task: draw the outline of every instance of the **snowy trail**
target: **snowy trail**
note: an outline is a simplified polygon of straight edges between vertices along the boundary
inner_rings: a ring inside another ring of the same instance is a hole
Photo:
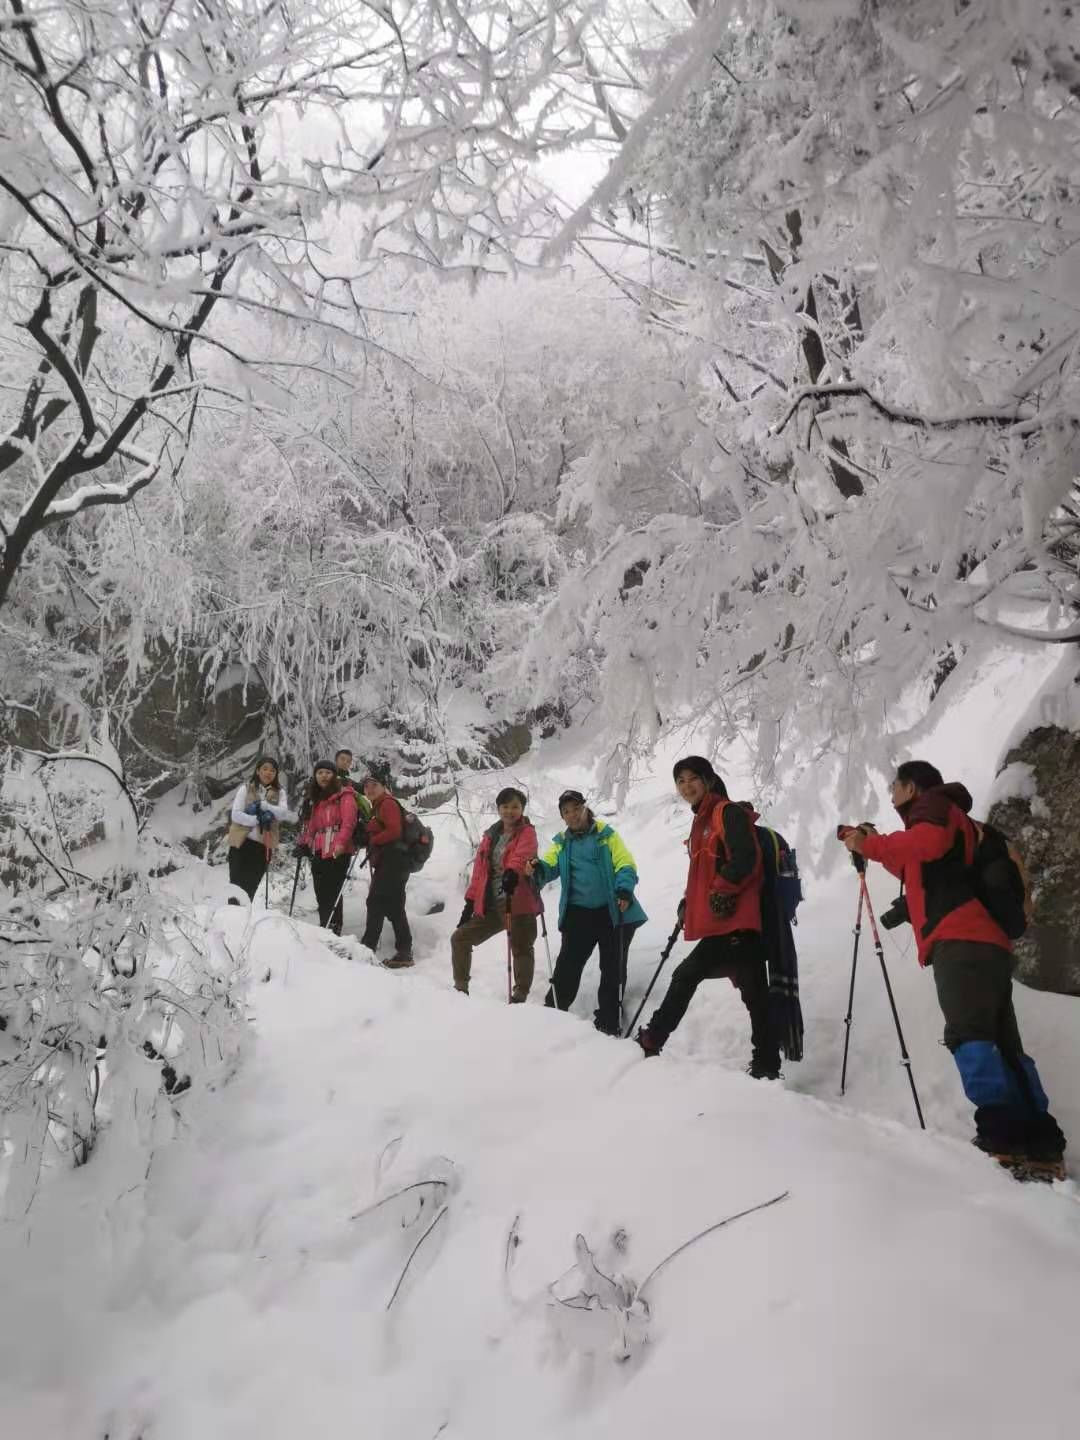
[[[123,1157],[104,1149],[99,1163],[43,1193],[23,1234],[2,1236],[6,1294],[0,1415],[41,1437],[175,1440],[353,1434],[383,1437],[621,1436],[732,1434],[767,1437],[798,1427],[808,1437],[907,1436],[1074,1435],[1080,1410],[1073,1323],[1080,1276],[1080,1210],[1073,1185],[1054,1192],[1016,1187],[960,1142],[852,1113],[688,1056],[647,1063],[574,1017],[451,994],[438,974],[394,975],[332,956],[309,928],[259,927],[253,965],[274,973],[252,989],[257,1031],[249,1061],[220,1095],[207,1097],[133,1187],[123,1186]],[[648,1316],[554,1304],[585,1283],[575,1267],[575,1235],[584,1235],[602,1272],[640,1283],[663,1257],[708,1225],[787,1190],[789,1200],[697,1241],[650,1283]],[[410,1251],[444,1204],[445,1213],[417,1252],[389,1310]],[[353,1220],[367,1206],[419,1182],[431,1182]],[[64,1271],[42,1264],[62,1244]],[[241,913],[220,916],[239,932]]]
[[[25,1223],[0,1227],[0,1418],[3,1432],[57,1440],[289,1440],[299,1436],[363,1435],[383,1440],[567,1440],[803,1434],[809,1440],[984,1440],[1019,1435],[1065,1440],[1080,1431],[1080,1371],[1075,1362],[1076,1296],[1080,1291],[1080,1000],[1016,989],[1020,1024],[1072,1144],[1072,1180],[1051,1190],[1016,1185],[970,1148],[971,1116],[945,1049],[932,978],[915,964],[907,931],[883,937],[929,1131],[918,1131],[876,960],[865,936],[857,981],[847,1097],[837,1095],[856,895],[853,878],[780,810],[769,814],[800,846],[808,890],[798,933],[808,1054],[777,1086],[748,1080],[746,1014],[730,984],[705,984],[660,1061],[591,1029],[597,975],[590,965],[572,1015],[543,1011],[543,944],[529,1005],[505,1005],[505,952],[497,938],[476,951],[470,998],[452,993],[448,949],[470,851],[454,822],[441,823],[433,863],[409,885],[418,967],[395,975],[367,964],[352,941],[328,946],[310,923],[310,890],[300,892],[296,925],[283,921],[292,875],[282,866],[272,887],[277,916],[253,919],[250,1053],[219,1093],[159,1103],[154,1154],[129,1149],[124,1124],[111,1124],[91,1165],[43,1186]],[[637,857],[648,921],[630,949],[629,1015],[652,975],[682,888],[686,823],[661,756],[615,819]],[[566,744],[505,777],[535,791],[531,810],[542,839],[558,828],[550,806],[562,783],[589,784],[578,749]],[[649,1283],[647,1315],[627,1299],[663,1258],[718,1221],[787,1191],[789,1199],[694,1241]],[[197,864],[169,880],[190,905],[221,904],[225,875]],[[361,879],[346,897],[346,932],[360,930],[366,885]],[[248,916],[223,906],[215,913],[235,949]],[[489,814],[492,777],[474,779],[476,824]],[[894,888],[875,870],[870,885],[879,912]],[[958,753],[970,736],[959,705],[951,717]],[[565,1303],[584,1290],[599,1296],[589,1309]],[[582,1267],[581,1235],[599,1268]]]

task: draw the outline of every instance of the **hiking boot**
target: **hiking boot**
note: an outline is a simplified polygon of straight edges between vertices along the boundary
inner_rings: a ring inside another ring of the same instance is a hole
[[[971,1142],[973,1146],[1017,1178],[1024,1178],[1029,1162],[1028,1153],[1021,1147],[1008,1148],[1000,1143],[995,1144],[991,1139],[976,1135]]]
[[[394,969],[400,969],[412,967],[414,964],[413,956],[396,953],[392,956],[383,962],[385,968]]]
[[[526,995],[511,994],[509,1003],[514,1004],[522,1004],[526,1003],[527,997]]]
[[[1029,1156],[1024,1166],[1024,1178],[1048,1183],[1054,1181],[1063,1181],[1067,1178],[1064,1160],[1063,1156],[1042,1159]]]
[[[755,1054],[745,1072],[752,1078],[776,1081],[782,1079],[779,1057],[762,1057]]]
[[[661,1045],[646,1026],[638,1029],[634,1039],[641,1048],[646,1058],[658,1056],[661,1052]]]

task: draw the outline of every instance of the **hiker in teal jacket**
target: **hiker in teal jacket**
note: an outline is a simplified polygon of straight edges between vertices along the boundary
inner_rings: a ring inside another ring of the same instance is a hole
[[[559,797],[559,809],[566,828],[527,870],[542,885],[557,878],[561,881],[558,925],[563,938],[545,1004],[567,1010],[575,999],[585,966],[595,948],[599,947],[600,978],[594,1024],[602,1033],[617,1035],[621,1029],[621,1003],[626,977],[626,954],[634,932],[648,918],[633,894],[638,879],[632,855],[613,827],[595,819],[579,791],[566,791]]]

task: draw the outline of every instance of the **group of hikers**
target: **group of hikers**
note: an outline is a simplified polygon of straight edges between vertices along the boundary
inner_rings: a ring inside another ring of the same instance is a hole
[[[874,860],[900,880],[903,900],[892,906],[914,929],[920,966],[932,966],[948,1047],[975,1115],[975,1145],[1022,1178],[1064,1178],[1065,1137],[1053,1116],[1034,1061],[1023,1049],[1012,1001],[1012,938],[1024,928],[1013,923],[1016,886],[1025,887],[1015,852],[994,828],[970,819],[971,796],[925,761],[899,765],[890,794],[904,828],[883,836],[870,823],[838,829],[858,869]],[[672,767],[676,791],[692,812],[685,890],[661,965],[680,934],[695,946],[674,970],[664,998],[633,1037],[645,1057],[658,1057],[705,980],[730,979],[749,1014],[751,1051],[749,1076],[778,1080],[782,1061],[802,1057],[802,1024],[792,926],[801,893],[794,853],[746,802],[733,801],[708,758],[690,754]],[[557,801],[563,827],[541,855],[523,792],[512,785],[496,795],[497,820],[484,832],[472,863],[463,910],[450,941],[454,988],[468,995],[474,948],[499,935],[507,938],[509,1003],[524,1003],[532,988],[543,887],[559,881],[559,947],[543,1003],[565,1011],[574,1003],[589,957],[598,950],[600,976],[593,1023],[603,1034],[621,1035],[628,949],[646,914],[636,896],[638,875],[632,853],[612,826],[594,815],[580,790],[565,790]],[[372,874],[363,944],[376,951],[386,918],[392,922],[396,947],[388,968],[414,964],[404,897],[411,866],[403,829],[405,810],[382,781],[371,774],[353,786],[351,752],[339,751],[333,762],[318,761],[302,807],[296,853],[310,861],[321,924],[341,934],[341,893],[358,848],[366,848]],[[289,810],[276,763],[265,756],[233,800],[229,879],[254,897]]]
[[[230,882],[254,899],[279,844],[281,823],[298,824],[294,857],[309,862],[320,925],[340,936],[343,925],[343,892],[358,851],[364,848],[371,873],[363,945],[377,952],[386,920],[393,926],[395,953],[384,962],[389,969],[413,966],[412,936],[405,908],[409,865],[404,850],[404,810],[382,779],[369,773],[358,786],[350,779],[354,758],[350,750],[340,749],[331,760],[317,759],[297,816],[290,809],[277,761],[266,755],[257,760],[250,780],[238,789],[233,800],[228,834]]]

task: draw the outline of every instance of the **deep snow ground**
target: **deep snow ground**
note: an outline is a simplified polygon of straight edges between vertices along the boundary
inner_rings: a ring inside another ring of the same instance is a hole
[[[440,821],[435,859],[410,888],[419,965],[395,975],[328,949],[311,925],[284,921],[290,875],[281,867],[271,915],[224,907],[224,872],[194,864],[169,882],[220,926],[233,949],[250,941],[252,1047],[244,1067],[219,1093],[160,1103],[159,1140],[148,1164],[114,1123],[90,1166],[44,1186],[25,1222],[0,1228],[0,1432],[63,1440],[235,1440],[358,1435],[383,1440],[681,1436],[847,1440],[1069,1438],[1080,1428],[1080,1370],[1074,1357],[1080,1270],[1080,1194],[1075,1179],[1053,1189],[1017,1186],[967,1145],[971,1121],[941,1035],[931,976],[919,971],[903,931],[884,941],[930,1132],[918,1132],[869,935],[860,956],[848,1097],[837,1096],[856,892],[852,873],[826,840],[815,852],[780,806],[768,813],[801,844],[808,891],[799,929],[808,1058],[776,1086],[746,1079],[746,1016],[730,985],[706,985],[660,1061],[592,1031],[594,969],[569,1017],[542,1009],[543,946],[530,1005],[505,1005],[505,954],[498,939],[476,951],[472,996],[452,994],[447,940],[458,913],[468,848],[454,824]],[[637,855],[649,923],[631,948],[631,1008],[650,976],[681,890],[686,813],[672,795],[667,756],[614,818]],[[1080,1002],[1018,989],[1018,1012],[1059,1116],[1080,1150]],[[564,782],[589,779],[583,751],[565,742],[509,776],[477,779],[463,798],[481,824],[503,779],[525,780],[542,839],[553,833],[553,800]],[[958,704],[943,764],[977,790],[990,780]],[[643,1305],[628,1302],[657,1262],[714,1222],[787,1191],[788,1199],[695,1241],[647,1284]],[[574,1268],[579,1233],[623,1295]],[[999,674],[995,730],[1022,701]],[[347,928],[360,930],[365,880],[347,897]],[[561,1303],[585,1288],[609,1302],[583,1311]],[[894,888],[879,871],[872,886],[880,911]],[[434,1219],[391,1306],[386,1308],[417,1242]]]
[[[109,1139],[94,1164],[43,1190],[27,1223],[0,1235],[5,1289],[0,1348],[0,1409],[6,1433],[70,1440],[275,1440],[298,1436],[463,1437],[708,1436],[902,1437],[1073,1436],[1080,1421],[1080,1371],[1075,1363],[1076,1296],[1080,1285],[1080,1211],[1074,1187],[1019,1188],[962,1143],[751,1080],[705,1057],[646,1061],[572,1017],[453,993],[423,971],[398,976],[330,954],[307,927],[259,926],[252,961],[273,975],[253,988],[257,1044],[232,1084],[179,1113],[177,1139],[157,1149],[148,1175],[131,1175]],[[573,1269],[575,1235],[583,1234],[604,1273],[639,1283],[665,1255],[715,1221],[789,1190],[788,1200],[700,1239],[656,1276],[631,1320],[627,1361],[617,1311],[560,1306],[585,1283]],[[387,1305],[416,1240],[445,1203],[446,1210],[419,1251],[390,1310]],[[420,1181],[443,1181],[372,1210],[366,1207]],[[237,944],[245,917],[223,909],[218,919]]]

